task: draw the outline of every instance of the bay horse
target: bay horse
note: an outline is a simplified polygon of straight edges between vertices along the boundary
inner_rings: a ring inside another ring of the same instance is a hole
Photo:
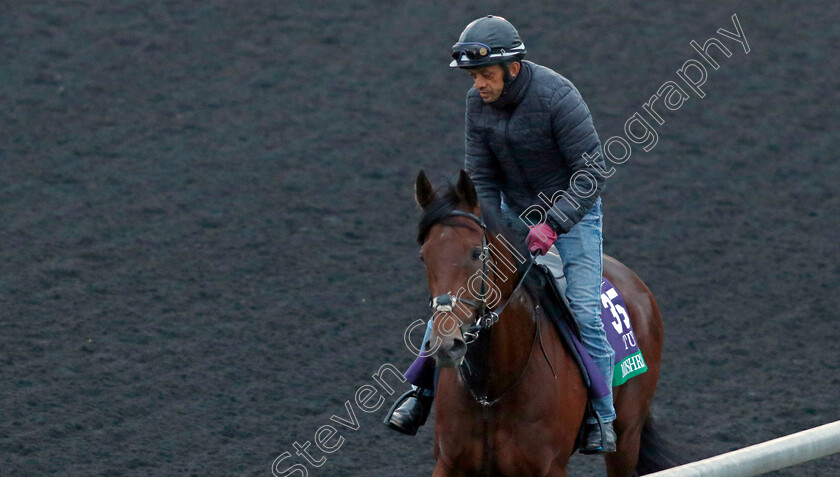
[[[423,212],[417,232],[435,310],[434,328],[427,346],[440,368],[436,400],[434,451],[436,462],[433,477],[481,476],[565,476],[567,463],[574,452],[587,401],[587,390],[581,373],[541,307],[545,286],[535,273],[527,274],[526,263],[516,263],[518,252],[528,258],[523,236],[515,237],[513,228],[502,220],[501,210],[480,202],[472,181],[462,169],[456,185],[436,191],[422,170],[415,183],[415,199]],[[623,295],[637,341],[649,369],[613,390],[616,412],[617,452],[604,456],[609,477],[631,476],[662,469],[676,464],[656,448],[649,411],[659,375],[663,338],[663,326],[658,306],[650,290],[633,271],[612,257],[603,256],[603,273]],[[503,276],[501,262],[516,264],[512,276]],[[492,311],[488,296],[495,293],[496,308]],[[479,292],[475,277],[481,276]]]

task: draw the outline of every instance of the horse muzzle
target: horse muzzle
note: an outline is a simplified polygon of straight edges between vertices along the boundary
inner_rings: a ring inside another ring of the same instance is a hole
[[[432,356],[440,367],[457,367],[461,365],[465,357],[467,350],[467,343],[459,336],[447,336],[437,337],[433,335],[430,341],[426,343],[427,349],[431,349],[432,343],[440,339],[439,344],[431,356]]]

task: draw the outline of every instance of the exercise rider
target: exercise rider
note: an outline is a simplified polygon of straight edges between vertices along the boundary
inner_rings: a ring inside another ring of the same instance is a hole
[[[542,223],[526,222],[531,228],[527,238],[529,250],[545,254],[553,244],[562,258],[569,304],[580,330],[583,343],[608,384],[612,382],[614,355],[601,321],[602,227],[601,194],[605,184],[605,166],[601,152],[601,145],[588,108],[575,86],[566,78],[552,70],[524,59],[526,49],[516,29],[504,17],[488,16],[470,22],[453,48],[451,67],[465,69],[475,82],[466,95],[466,168],[482,200],[511,210],[527,221],[526,210],[535,205],[545,210],[544,199],[554,204]],[[415,434],[428,417],[433,399],[433,385],[426,384],[405,395],[386,419],[387,426],[408,434]],[[604,440],[597,420],[587,419],[582,453],[614,452],[616,439],[612,423],[615,418],[612,394],[593,400],[593,406],[604,424]],[[430,327],[423,342],[429,339]]]

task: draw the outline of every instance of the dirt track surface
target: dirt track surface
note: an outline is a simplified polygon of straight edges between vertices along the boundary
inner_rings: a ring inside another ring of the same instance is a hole
[[[0,8],[0,122],[0,466],[3,476],[271,475],[271,464],[281,453],[292,452],[284,467],[303,463],[313,476],[428,476],[433,466],[431,424],[409,439],[380,425],[386,406],[368,415],[357,409],[358,431],[337,426],[346,442],[317,469],[294,455],[293,443],[307,441],[334,415],[347,415],[343,404],[386,362],[403,369],[412,359],[401,338],[407,324],[427,316],[425,278],[417,257],[412,180],[424,168],[436,183],[455,176],[463,161],[463,98],[470,79],[446,67],[449,47],[467,22],[486,13],[503,14],[517,26],[533,60],[557,70],[577,84],[592,112],[602,140],[623,133],[623,124],[688,59],[700,59],[688,43],[718,36],[733,53],[708,74],[703,100],[694,94],[678,111],[664,111],[657,146],[648,153],[637,147],[615,174],[604,197],[605,251],[635,269],[659,300],[666,326],[663,372],[654,407],[662,433],[698,459],[840,419],[837,326],[840,147],[838,136],[840,13],[837,2],[735,2],[710,6],[635,1],[620,6],[528,1],[484,3],[481,8],[366,2],[94,2],[5,2]],[[787,476],[840,475],[840,456],[774,473]],[[752,51],[716,34],[718,27],[733,31],[731,14],[737,14]],[[571,475],[603,475],[600,459],[574,457]]]

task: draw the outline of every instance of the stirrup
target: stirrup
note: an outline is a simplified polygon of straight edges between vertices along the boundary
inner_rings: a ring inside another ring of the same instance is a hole
[[[391,407],[385,417],[383,423],[389,428],[407,435],[415,435],[421,426],[424,425],[431,411],[431,405],[434,397],[420,395],[417,389],[412,389],[400,396]],[[420,416],[419,421],[405,423],[411,426],[402,426],[393,422],[394,415],[397,409],[404,404],[410,398],[416,399],[417,403],[420,407]]]
[[[608,431],[606,425],[600,415],[593,407],[591,400],[588,400],[584,419],[578,437],[578,448],[580,453],[586,455],[611,453],[616,451],[615,442],[615,434],[613,430],[613,438],[611,442],[608,438],[607,433]],[[600,435],[600,445],[590,447],[587,443],[590,432],[596,425]],[[595,419],[597,423],[588,423],[589,419]]]

